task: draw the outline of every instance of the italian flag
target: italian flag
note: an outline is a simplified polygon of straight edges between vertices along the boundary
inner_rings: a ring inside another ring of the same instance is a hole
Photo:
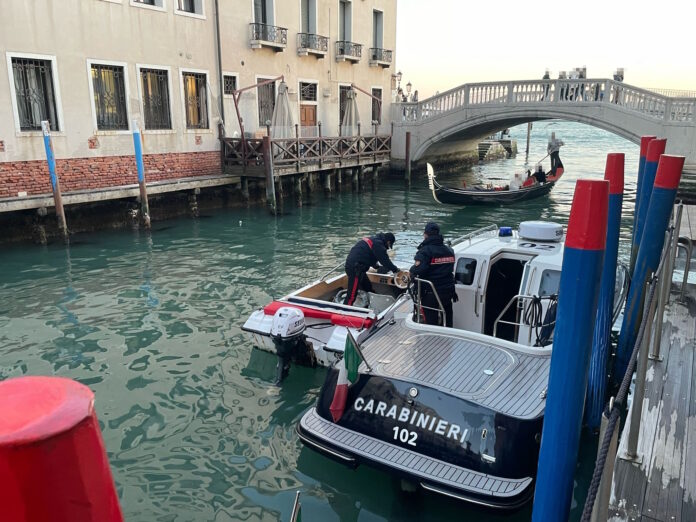
[[[332,403],[329,408],[334,422],[338,422],[342,416],[344,412],[346,404],[349,385],[356,382],[358,378],[358,368],[361,361],[361,357],[356,342],[348,330],[346,338],[343,359],[342,363],[339,368],[339,373]]]

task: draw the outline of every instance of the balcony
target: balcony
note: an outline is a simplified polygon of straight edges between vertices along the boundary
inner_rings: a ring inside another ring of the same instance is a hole
[[[322,58],[328,53],[328,38],[320,35],[308,33],[298,33],[297,38],[297,51],[299,56],[313,55]]]
[[[347,41],[336,41],[336,62],[347,61],[352,63],[356,63],[360,61],[362,53],[362,46],[363,45]]]
[[[383,49],[379,48],[370,48],[369,51],[370,60],[369,61],[369,65],[379,67],[388,68],[391,66],[393,53],[392,50]]]
[[[285,28],[259,23],[250,23],[250,47],[253,49],[260,49],[264,47],[272,49],[277,52],[283,51],[287,45],[287,29]]]

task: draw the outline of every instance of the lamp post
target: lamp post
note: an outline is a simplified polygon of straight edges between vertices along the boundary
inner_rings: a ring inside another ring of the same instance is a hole
[[[397,85],[397,92],[400,88],[400,83],[402,79],[402,75],[403,76],[401,71],[399,71],[396,73]]]
[[[410,81],[409,81],[406,86],[407,97],[408,101],[411,101],[411,95],[412,85]]]

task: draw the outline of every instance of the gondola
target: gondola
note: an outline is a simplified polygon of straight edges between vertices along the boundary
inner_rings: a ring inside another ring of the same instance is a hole
[[[558,167],[555,175],[548,175],[546,183],[538,183],[530,182],[529,186],[523,186],[516,190],[509,190],[509,186],[498,186],[486,187],[480,186],[462,189],[444,186],[437,181],[432,165],[427,164],[429,188],[432,190],[435,201],[443,204],[464,205],[505,205],[536,198],[548,194],[565,171],[562,166]]]

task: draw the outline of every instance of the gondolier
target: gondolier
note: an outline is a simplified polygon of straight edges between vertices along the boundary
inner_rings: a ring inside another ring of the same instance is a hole
[[[347,257],[345,265],[345,271],[348,277],[346,297],[343,304],[353,305],[359,289],[372,293],[372,285],[366,273],[370,267],[395,273],[399,271],[398,267],[394,265],[387,254],[387,250],[392,248],[395,242],[394,233],[380,233],[370,237],[363,237],[352,247]]]
[[[438,223],[428,222],[424,230],[424,240],[418,247],[414,264],[410,269],[411,276],[431,282],[433,286],[426,284],[421,284],[419,289],[420,293],[421,317],[427,324],[444,326],[451,327],[453,319],[452,302],[457,300],[454,279],[454,265],[455,259],[453,249],[445,245]],[[440,302],[444,311],[445,317],[441,318]],[[437,294],[433,293],[433,289]]]
[[[551,168],[550,175],[555,176],[558,168],[564,168],[560,158],[559,154],[560,148],[565,143],[561,140],[557,140],[555,136],[555,132],[552,132],[547,147],[547,151],[550,156],[551,162]]]

